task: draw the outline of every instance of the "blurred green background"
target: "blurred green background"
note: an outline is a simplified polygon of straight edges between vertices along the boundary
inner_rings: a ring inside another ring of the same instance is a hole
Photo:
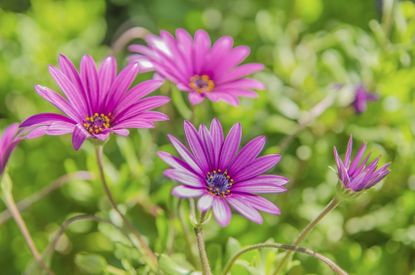
[[[264,214],[264,224],[259,226],[235,214],[229,227],[222,229],[212,220],[206,228],[207,247],[214,271],[218,271],[237,247],[272,240],[283,243],[291,242],[308,221],[317,215],[336,191],[336,174],[328,168],[334,165],[332,149],[334,144],[344,153],[348,135],[353,134],[356,143],[368,142],[370,150],[383,156],[383,162],[392,161],[392,173],[383,183],[358,198],[343,204],[324,219],[303,245],[326,255],[352,274],[415,274],[415,165],[413,161],[415,124],[414,102],[415,98],[415,4],[411,1],[311,0],[277,1],[255,0],[201,1],[197,0],[112,0],[102,1],[0,0],[0,129],[12,122],[19,121],[34,113],[55,110],[35,93],[33,86],[37,84],[57,88],[48,73],[47,64],[57,64],[58,53],[64,53],[77,63],[86,52],[99,60],[111,53],[111,45],[121,33],[134,26],[144,27],[156,33],[161,29],[172,31],[181,26],[192,32],[199,28],[205,28],[214,40],[225,34],[233,36],[236,44],[250,45],[252,52],[248,60],[265,63],[267,69],[256,76],[268,86],[256,100],[243,100],[239,107],[206,103],[196,107],[196,122],[208,122],[217,116],[228,130],[234,122],[242,122],[245,142],[261,133],[267,136],[267,152],[279,152],[285,149],[282,160],[274,172],[289,177],[288,192],[270,197],[283,211],[279,217]],[[177,200],[169,194],[174,183],[161,176],[166,166],[156,156],[157,149],[170,150],[165,134],[172,133],[183,138],[182,121],[189,111],[183,104],[182,94],[176,92],[174,102],[162,110],[171,116],[170,123],[160,123],[155,130],[132,131],[129,138],[112,138],[106,147],[106,171],[116,198],[136,226],[148,239],[153,250],[165,255],[162,262],[170,274],[187,274],[193,270],[177,214]],[[59,274],[144,274],[140,258],[118,232],[108,225],[82,221],[70,227],[59,242],[52,261],[52,268]],[[38,191],[60,176],[78,170],[97,171],[92,144],[86,143],[79,153],[72,150],[69,136],[43,138],[21,143],[10,162],[9,171],[14,181],[14,196],[20,200]],[[119,223],[104,195],[99,181],[72,181],[26,210],[23,215],[39,249],[43,251],[61,223],[76,213],[96,214]],[[0,274],[21,274],[33,260],[14,222],[9,220],[0,225]],[[268,274],[281,253],[270,250],[246,254],[233,270],[233,274]],[[379,92],[380,100],[370,104],[364,114],[357,116],[349,105],[356,84],[364,84],[369,90]],[[315,105],[325,98],[334,98],[333,103],[284,148],[280,146],[285,137],[293,133]],[[312,258],[298,255],[289,274],[332,274],[329,269]],[[117,55],[120,66],[126,63],[128,53],[125,49]],[[187,221],[187,201],[182,208]],[[334,87],[338,83],[346,85],[338,91]],[[160,92],[167,94],[169,90],[165,86]],[[150,78],[150,73],[140,78]],[[0,211],[6,208],[0,203]]]

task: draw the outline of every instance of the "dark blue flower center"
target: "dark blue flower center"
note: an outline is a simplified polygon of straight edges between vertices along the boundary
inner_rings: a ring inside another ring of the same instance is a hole
[[[220,169],[209,172],[208,173],[206,179],[206,186],[209,193],[216,196],[220,196],[225,197],[230,194],[231,190],[230,190],[232,185],[234,181],[231,178],[227,173],[227,171],[222,172]]]
[[[215,84],[214,82],[208,75],[204,74],[202,75],[195,75],[191,77],[189,84],[190,88],[191,88],[195,91],[200,94],[204,94],[213,90],[215,86]]]
[[[111,115],[113,114],[109,113],[108,115],[95,113],[94,115],[89,117],[89,116],[86,117],[83,124],[86,130],[91,134],[98,134],[102,133],[105,129],[107,129],[111,127]]]

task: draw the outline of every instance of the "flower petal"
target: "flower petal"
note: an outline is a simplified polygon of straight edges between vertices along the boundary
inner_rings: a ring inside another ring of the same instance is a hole
[[[84,142],[88,136],[88,134],[82,126],[78,125],[77,125],[74,130],[73,132],[72,139],[73,148],[77,151],[81,146]]]
[[[184,170],[172,169],[168,169],[164,171],[164,175],[169,178],[184,184],[184,185],[199,188],[203,187],[203,185],[200,178],[194,174],[190,172]]]
[[[253,139],[242,148],[235,159],[232,163],[229,169],[229,173],[232,175],[237,174],[240,170],[244,168],[252,162],[260,153],[263,149],[266,141],[266,139],[264,136],[260,136]]]
[[[192,188],[184,185],[180,185],[173,188],[172,193],[175,196],[183,198],[192,198],[202,196],[204,193],[205,192],[201,189]]]
[[[228,205],[224,199],[215,197],[213,203],[212,208],[214,216],[217,222],[223,227],[227,226],[229,224],[232,214],[230,209]]]
[[[242,133],[241,126],[238,122],[237,124],[236,124],[232,127],[227,136],[223,144],[220,155],[219,162],[219,168],[220,168],[224,170],[228,169],[228,167],[230,163],[234,158],[237,151],[240,145]]]
[[[199,199],[198,204],[198,209],[202,212],[204,212],[210,209],[212,206],[214,198],[213,196],[209,194],[205,194]]]
[[[280,160],[281,156],[277,154],[270,154],[272,155],[267,155],[256,159],[256,160],[252,161],[250,165],[246,167],[247,168],[242,171],[241,171],[235,175],[233,175],[233,177],[236,182],[241,181],[243,181],[254,177],[263,173],[267,171],[277,164]]]
[[[262,217],[257,210],[256,210],[249,204],[244,203],[241,199],[242,198],[235,197],[231,196],[227,197],[227,201],[231,204],[231,206],[235,209],[241,214],[250,220],[256,223],[261,224],[262,224],[263,220]]]

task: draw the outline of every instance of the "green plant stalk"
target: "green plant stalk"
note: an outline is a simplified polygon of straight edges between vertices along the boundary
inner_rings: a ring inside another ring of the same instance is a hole
[[[96,150],[96,154],[99,171],[100,176],[104,191],[114,210],[119,214],[122,219],[124,224],[128,229],[135,237],[138,241],[142,250],[147,257],[149,261],[150,267],[157,269],[157,258],[144,239],[140,233],[129,221],[125,216],[119,209],[113,197],[105,178],[103,159],[103,144],[95,146]]]
[[[349,274],[331,260],[324,256],[307,248],[300,247],[293,245],[282,244],[276,243],[261,243],[263,244],[258,244],[247,247],[241,250],[237,253],[229,260],[224,269],[223,275],[227,275],[230,271],[233,265],[239,257],[248,252],[253,250],[265,248],[271,248],[287,250],[290,252],[294,252],[306,254],[311,256],[321,261],[333,270],[336,274],[343,275]]]
[[[306,226],[300,233],[296,239],[293,243],[294,247],[300,244],[305,238],[315,227],[330,211],[337,207],[340,202],[335,196],[329,203],[328,203],[321,213]],[[290,251],[285,254],[285,255],[278,266],[277,267],[274,273],[274,275],[278,274],[284,270],[287,263],[287,260],[290,258],[294,251]]]
[[[194,226],[194,230],[196,237],[199,254],[201,262],[202,270],[203,275],[212,275],[212,274],[207,255],[205,245],[203,234],[203,225],[205,218],[206,213],[202,212],[200,219],[200,222]]]
[[[43,260],[41,255],[37,249],[35,244],[25,223],[21,215],[13,197],[12,192],[12,183],[10,177],[5,173],[1,178],[1,184],[3,199],[10,213],[16,222],[33,256],[38,263],[41,268],[46,272],[46,274],[52,275],[54,274],[47,266]]]

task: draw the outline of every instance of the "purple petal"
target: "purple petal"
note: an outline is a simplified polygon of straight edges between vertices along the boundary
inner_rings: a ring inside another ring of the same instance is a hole
[[[198,204],[198,209],[202,212],[204,212],[210,209],[212,206],[214,198],[213,196],[209,194],[205,194],[199,199]]]
[[[186,121],[184,123],[184,127],[186,138],[192,153],[196,162],[201,169],[206,172],[209,171],[209,161],[207,157],[206,153],[203,147],[202,142],[196,130],[190,122]]]
[[[281,156],[277,154],[271,154],[273,155],[268,155],[258,158],[252,162],[249,166],[246,167],[246,169],[235,175],[233,175],[234,180],[238,182],[239,181],[243,181],[254,177],[263,173],[267,171],[277,164],[280,160]]]
[[[63,92],[71,105],[78,114],[82,116],[88,112],[87,105],[85,103],[82,92],[71,82],[66,75],[56,68],[52,66],[49,66],[49,71],[52,76]],[[86,102],[88,102],[87,98]]]
[[[219,160],[219,168],[223,169],[224,170],[228,169],[230,163],[234,158],[240,145],[242,133],[241,126],[238,122],[237,124],[236,124],[232,127],[227,136],[223,144]]]
[[[220,84],[236,80],[242,78],[255,72],[260,71],[264,69],[264,65],[263,64],[253,63],[248,63],[250,64],[245,64],[237,67],[235,68],[230,72],[219,76],[215,79],[217,84],[220,85]]]
[[[217,222],[223,227],[227,226],[229,224],[232,214],[230,209],[228,205],[224,199],[215,197],[214,199],[212,208],[214,216]]]
[[[166,169],[168,170],[164,171],[164,175],[169,178],[184,184],[187,186],[190,186],[198,188],[203,187],[203,183],[202,183],[200,178],[194,174],[190,172],[184,170],[170,169]]]
[[[129,135],[129,130],[125,129],[113,129],[112,132],[117,135],[126,137],[127,136]]]
[[[43,113],[31,116],[24,121],[20,124],[20,127],[27,127],[32,126],[37,124],[41,124],[54,121],[61,121],[69,123],[76,124],[76,122],[69,118],[65,116],[59,114],[51,113]]]
[[[192,198],[201,196],[205,193],[204,192],[202,189],[198,189],[192,188],[184,185],[180,185],[173,188],[172,193],[175,196],[183,198]]]
[[[135,104],[139,102],[140,99],[146,96],[151,93],[157,89],[163,84],[163,80],[146,80],[148,81],[144,81],[137,85],[132,88],[121,101],[116,108],[114,112],[115,113],[121,113],[125,111],[126,109],[131,107]]]
[[[211,42],[208,34],[203,30],[197,30],[195,34],[193,51],[194,49],[194,70],[196,74],[201,74],[205,60],[206,57],[211,45]]]
[[[245,145],[238,154],[234,161],[232,163],[229,169],[229,173],[232,175],[236,174],[239,171],[249,165],[260,153],[263,149],[266,141],[266,139],[264,136],[260,136],[255,138]]]
[[[52,104],[67,115],[72,119],[76,121],[78,120],[82,120],[84,118],[70,105],[69,105],[67,101],[60,95],[54,91],[46,87],[41,86],[36,84],[35,88],[39,95],[41,96]]]
[[[234,195],[235,199],[239,199],[241,201],[247,202],[252,206],[258,210],[266,212],[274,215],[278,215],[281,213],[280,209],[271,202],[264,198],[259,196],[253,195]]]
[[[366,149],[366,144],[363,144],[356,155],[349,168],[349,174],[352,174],[357,167],[361,160]]]
[[[210,127],[210,134],[211,134],[214,151],[215,157],[215,162],[214,166],[218,166],[219,165],[219,161],[220,153],[222,146],[224,140],[222,127],[218,119],[217,120],[216,118],[212,120]]]
[[[102,63],[98,71],[98,76],[100,87],[100,96],[99,104],[101,107],[106,96],[109,91],[112,84],[116,77],[117,71],[117,65],[116,61],[114,57],[110,56],[105,59]]]
[[[184,145],[172,135],[168,135],[168,137],[170,141],[183,160],[198,174],[203,174],[201,169],[200,168],[196,163],[193,157]]]
[[[238,98],[237,97],[227,93],[223,93],[217,92],[214,90],[206,95],[211,101],[216,102],[221,101],[221,100],[233,106],[238,106],[239,104],[240,103]]]
[[[77,125],[74,130],[73,132],[72,139],[73,148],[77,151],[81,146],[84,142],[88,136],[88,134],[82,126],[78,125]]]
[[[350,136],[347,146],[346,156],[345,157],[344,164],[347,168],[350,164],[351,157],[352,151],[353,141],[352,136]]]
[[[227,197],[227,201],[231,204],[231,206],[235,209],[241,214],[250,220],[256,223],[261,224],[262,224],[263,220],[262,217],[257,210],[256,210],[249,204],[244,203],[243,200],[241,202],[241,198],[236,197],[232,196],[228,196],[230,197]]]
[[[120,99],[124,96],[130,86],[135,79],[138,73],[139,68],[139,64],[130,64],[122,70],[113,82],[109,91],[106,98],[106,109],[113,110],[115,106],[119,103]]]
[[[100,86],[99,88],[98,75],[96,68],[96,65],[92,57],[86,55],[81,59],[80,70],[80,74],[84,89],[88,95],[89,100],[90,100],[89,104],[91,109],[89,110],[98,110],[100,98],[99,92]]]
[[[196,105],[204,101],[204,97],[199,94],[200,93],[195,92],[191,92],[190,94],[189,92],[188,98],[190,102],[192,105]]]

